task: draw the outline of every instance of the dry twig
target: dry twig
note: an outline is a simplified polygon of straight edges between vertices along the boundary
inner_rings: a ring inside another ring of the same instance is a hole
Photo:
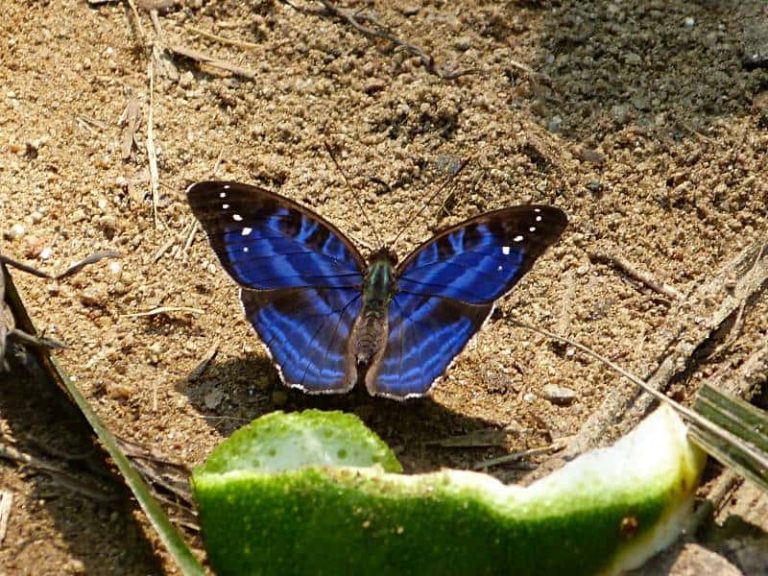
[[[353,14],[338,7],[328,0],[319,0],[325,9],[326,13],[348,24],[358,32],[370,40],[384,40],[395,46],[403,49],[417,57],[428,72],[444,80],[452,80],[476,71],[468,69],[451,71],[442,69],[436,65],[434,58],[419,47],[401,39],[371,16],[360,13]],[[370,26],[363,25],[360,20],[365,20]]]
[[[620,256],[603,252],[593,252],[588,255],[593,261],[603,263],[613,267],[624,273],[631,278],[641,283],[671,300],[684,300],[684,295],[668,284],[663,284],[654,279],[652,275],[648,272],[640,270],[628,261]]]
[[[177,45],[169,47],[169,50],[178,56],[190,59],[202,64],[221,69],[251,80],[256,77],[256,73],[252,71],[226,61],[212,57],[200,51]]]

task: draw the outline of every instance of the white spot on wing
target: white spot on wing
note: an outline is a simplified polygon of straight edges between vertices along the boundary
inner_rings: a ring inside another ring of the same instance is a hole
[[[246,236],[250,235],[253,231],[253,229],[249,227],[244,227],[241,232],[242,236]]]
[[[243,218],[242,216],[238,214],[234,214],[233,216],[233,220],[239,222],[240,222],[244,219]]]
[[[525,238],[521,235],[518,235],[513,238],[513,241],[518,243],[523,241],[524,239]]]
[[[538,215],[540,216],[536,216],[535,220],[537,221],[535,222],[541,222],[542,220],[542,216]]]
[[[503,269],[503,268],[500,264],[497,269],[498,271],[502,271]]]
[[[228,184],[227,184],[222,187],[226,190],[227,190],[231,188],[232,187]]]
[[[534,212],[536,213],[540,213],[541,211],[541,209],[539,208],[534,208]]]
[[[224,210],[228,210],[230,207],[230,205],[226,203],[222,204],[222,209]]]
[[[503,255],[509,255],[510,253],[510,247],[508,246],[504,246],[503,245],[502,250]]]
[[[534,232],[536,231],[536,227],[535,226],[531,226],[529,229],[530,232]]]
[[[244,253],[248,253],[249,252],[249,248],[250,247],[246,246],[242,248]]]
[[[225,199],[227,195],[226,192],[220,192],[219,197],[223,199],[224,197]]]

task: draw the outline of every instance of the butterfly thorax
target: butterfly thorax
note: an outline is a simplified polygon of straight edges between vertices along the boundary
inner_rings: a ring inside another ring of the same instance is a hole
[[[389,304],[396,291],[395,258],[393,254],[385,249],[373,255],[371,263],[365,276],[362,292],[363,298],[363,306],[357,321],[355,329],[355,356],[358,364],[368,365],[377,354],[381,353],[385,345],[388,331],[388,325],[387,321]]]

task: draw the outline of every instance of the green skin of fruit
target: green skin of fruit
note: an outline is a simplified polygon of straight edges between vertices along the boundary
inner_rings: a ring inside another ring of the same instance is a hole
[[[380,466],[364,468],[307,467],[267,474],[251,469],[222,470],[220,460],[211,472],[204,466],[195,471],[193,479],[208,556],[219,575],[276,574],[398,574],[454,575],[479,574],[593,574],[610,571],[619,555],[650,540],[660,524],[688,510],[701,463],[695,455],[691,461],[682,463],[676,480],[665,473],[639,487],[631,484],[610,490],[586,477],[578,479],[576,494],[573,485],[560,486],[545,479],[527,488],[504,486],[489,476],[468,472],[446,471],[416,476],[385,474]],[[389,466],[387,453],[379,453],[375,458]]]

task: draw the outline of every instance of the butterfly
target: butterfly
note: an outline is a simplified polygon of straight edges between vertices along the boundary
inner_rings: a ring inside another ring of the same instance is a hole
[[[267,348],[285,384],[308,393],[344,393],[363,381],[370,394],[401,400],[425,395],[491,314],[495,301],[509,292],[545,250],[557,241],[568,223],[564,211],[548,205],[515,206],[484,213],[436,234],[398,263],[396,254],[387,247],[374,251],[366,261],[352,242],[336,227],[311,210],[287,198],[261,188],[237,182],[209,181],[193,184],[187,191],[188,201],[226,272],[241,286],[240,297],[246,315]]]

